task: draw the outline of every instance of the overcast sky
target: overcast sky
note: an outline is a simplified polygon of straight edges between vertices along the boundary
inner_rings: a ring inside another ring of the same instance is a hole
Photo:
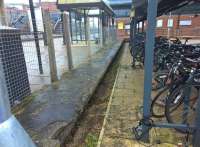
[[[16,1],[12,0],[4,0],[5,4],[10,4],[8,3],[15,4],[28,4],[29,0],[14,0]],[[56,2],[56,0],[40,0],[43,2]],[[33,2],[39,2],[39,0],[33,0]]]

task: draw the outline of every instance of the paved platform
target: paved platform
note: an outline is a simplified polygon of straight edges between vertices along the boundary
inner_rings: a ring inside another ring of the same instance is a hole
[[[39,90],[46,85],[50,85],[51,84],[50,75],[49,62],[48,51],[48,47],[44,45],[43,40],[39,40],[41,56],[43,68],[44,73],[42,74],[39,73],[39,69],[37,55],[36,49],[34,41],[23,41],[23,50],[24,52],[27,69],[31,91],[34,92],[38,90]],[[79,65],[84,63],[91,58],[94,54],[100,50],[100,49],[99,45],[92,42],[90,47],[84,44],[86,43],[84,42],[80,42],[77,44],[72,44],[72,55],[73,65],[76,69]],[[58,76],[59,80],[61,78],[62,74],[68,71],[68,63],[67,59],[66,48],[64,44],[63,43],[63,39],[61,38],[54,38],[55,53]]]
[[[143,96],[143,89],[144,73],[143,69],[133,69],[131,66],[131,58],[130,53],[128,47],[127,43],[120,62],[120,64],[111,96],[109,102],[107,110],[101,132],[99,138],[97,147],[143,147],[147,146],[158,147],[174,147],[176,146],[168,143],[176,143],[182,140],[173,130],[165,129],[152,129],[150,134],[150,138],[152,145],[149,144],[143,145],[134,140],[134,136],[132,130],[133,127],[137,125],[141,117],[142,111],[141,109]],[[156,140],[161,140],[162,144],[155,144]]]
[[[16,112],[17,117],[20,122],[30,135],[37,144],[39,146],[45,145],[47,147],[55,147],[61,143],[63,143],[66,138],[71,132],[78,118],[83,111],[84,107],[88,102],[105,73],[107,69],[115,57],[121,46],[123,42],[119,42],[114,44],[111,48],[106,49],[102,49],[94,55],[86,62],[82,64],[72,71],[64,75],[60,81],[50,86],[36,95],[34,98],[30,98],[29,102],[23,107],[19,108]]]

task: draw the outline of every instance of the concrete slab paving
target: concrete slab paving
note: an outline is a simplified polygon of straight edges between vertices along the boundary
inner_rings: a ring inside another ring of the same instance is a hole
[[[44,146],[47,139],[54,140],[57,142],[59,139],[60,144],[64,143],[65,139],[71,132],[78,118],[83,111],[84,107],[88,102],[109,66],[115,57],[122,43],[120,42],[114,44],[111,48],[103,49],[92,56],[88,61],[83,63],[75,69],[63,75],[60,81],[49,86],[40,92],[36,94],[35,98],[31,98],[30,102],[24,107],[18,110],[16,114],[18,119],[23,126],[31,136],[38,146]]]
[[[137,125],[141,117],[141,109],[143,97],[143,89],[144,73],[143,69],[133,69],[131,66],[131,58],[128,47],[127,43],[124,52],[121,59],[119,68],[112,94],[109,102],[107,112],[104,120],[104,124],[101,131],[99,138],[98,145],[97,147],[143,147],[147,146],[158,147],[175,147],[175,144],[180,141],[180,136],[172,130],[166,129],[152,129],[150,134],[151,138],[151,144],[142,145],[142,143],[138,143],[134,138],[133,131],[132,133],[132,128]],[[163,142],[167,142],[168,143],[156,144],[155,145],[155,141],[159,139]],[[174,144],[167,144],[169,143],[174,143]]]
[[[37,55],[36,51],[35,42],[30,40],[31,41],[25,41],[22,43],[24,52],[25,58],[28,74],[31,91],[34,92],[41,89],[44,85],[48,85],[51,84],[50,76],[49,61],[48,54],[48,50],[47,46],[44,45],[43,40],[39,40],[41,56],[44,73],[42,74],[39,73],[39,69]],[[100,48],[97,44],[91,43],[90,49],[87,45],[86,45],[82,43],[78,44],[73,44],[72,47],[72,53],[73,65],[76,69],[79,65],[84,63],[88,61],[91,57],[93,55],[100,50]],[[62,74],[68,71],[68,64],[66,50],[64,43],[63,45],[63,40],[60,36],[59,38],[54,38],[55,53],[58,76],[59,80],[61,78]]]

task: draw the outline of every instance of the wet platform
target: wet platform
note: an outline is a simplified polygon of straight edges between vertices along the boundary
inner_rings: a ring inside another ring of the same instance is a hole
[[[104,123],[102,127],[101,132],[99,136],[98,145],[97,147],[144,147],[148,146],[157,147],[175,147],[180,140],[180,143],[182,138],[174,131],[167,129],[152,129],[150,133],[150,138],[151,144],[146,144],[140,143],[134,140],[134,135],[132,129],[133,127],[137,126],[139,121],[142,117],[142,109],[141,109],[143,97],[143,89],[144,73],[143,69],[138,68],[134,69],[131,66],[131,58],[128,47],[127,43],[120,62],[120,64],[110,99],[108,105],[106,114],[104,119]],[[158,140],[161,141],[161,145],[156,143]]]
[[[113,44],[110,48],[102,49],[95,54],[89,59],[70,72],[64,74],[60,81],[44,89],[38,93],[34,96],[30,98],[29,102],[24,106],[18,109],[15,113],[18,119],[23,126],[37,144],[39,147],[43,144],[48,147],[54,147],[64,142],[66,138],[71,132],[78,118],[83,111],[84,107],[88,102],[93,93],[100,82],[106,71],[118,52],[120,48],[123,43],[120,41],[117,43]]]
[[[30,40],[31,41],[23,41],[23,47],[24,53],[27,69],[31,91],[34,92],[41,89],[45,86],[51,84],[50,74],[49,63],[48,51],[48,47],[44,45],[43,40],[39,40],[40,47],[41,57],[43,68],[44,73],[42,74],[39,73],[39,69],[37,55],[35,44],[35,42]],[[86,62],[97,52],[101,49],[99,45],[93,42],[92,41],[90,46],[86,45],[84,41],[72,44],[72,50],[71,48],[72,54],[73,65],[75,69],[76,68],[80,65]],[[57,71],[58,75],[58,79],[61,79],[62,74],[68,71],[68,64],[66,51],[66,47],[63,43],[63,39],[60,37],[56,38],[54,38],[55,54],[56,58]]]

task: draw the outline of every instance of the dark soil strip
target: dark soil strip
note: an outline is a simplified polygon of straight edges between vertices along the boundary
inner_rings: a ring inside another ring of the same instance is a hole
[[[123,45],[117,55],[113,62],[110,66],[107,72],[98,87],[88,104],[87,108],[86,108],[81,117],[77,123],[73,132],[72,136],[66,139],[66,147],[96,147],[98,139],[102,126],[104,117],[109,99],[113,86],[119,65],[119,62],[125,45]]]

